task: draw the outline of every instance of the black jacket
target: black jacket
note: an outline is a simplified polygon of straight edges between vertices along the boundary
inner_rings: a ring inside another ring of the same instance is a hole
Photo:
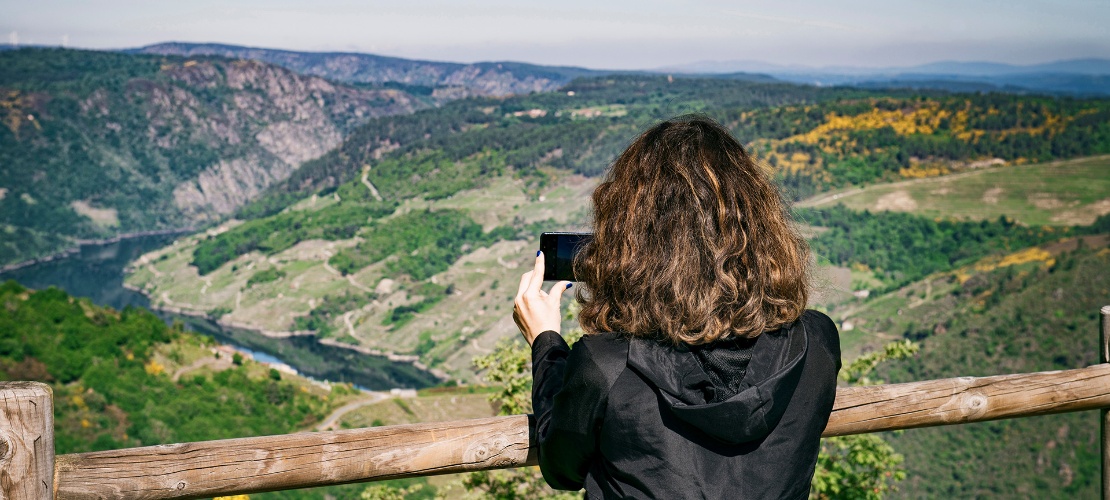
[[[841,365],[838,332],[829,317],[810,309],[792,325],[745,342],[727,341],[703,346],[679,347],[613,333],[586,335],[571,348],[554,332],[542,332],[533,342],[533,399],[540,467],[546,481],[554,488],[576,490],[585,487],[588,498],[713,499],[807,498],[818,453],[820,435],[827,423],[835,395],[837,373]]]

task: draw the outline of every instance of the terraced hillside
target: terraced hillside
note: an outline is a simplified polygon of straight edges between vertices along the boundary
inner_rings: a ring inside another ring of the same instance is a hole
[[[789,186],[802,178],[821,181],[807,186],[824,189],[853,182],[903,179],[943,164],[929,175],[972,169],[984,158],[1004,156],[1015,164],[1036,159],[1075,133],[1087,132],[1092,139],[1078,152],[1100,152],[1105,125],[1085,122],[1085,116],[1108,112],[1106,101],[1059,101],[1013,96],[899,96],[755,82],[626,77],[573,82],[561,92],[496,100],[466,99],[410,115],[375,120],[355,131],[339,148],[307,164],[238,214],[239,219],[143,257],[127,282],[146,291],[156,305],[218,317],[225,323],[279,334],[313,331],[322,341],[402,354],[457,378],[473,379],[470,358],[489,351],[496,340],[516,334],[508,313],[513,283],[531,257],[540,231],[572,228],[587,223],[588,195],[605,165],[642,126],[657,117],[698,110],[708,111],[731,127],[768,163],[808,144],[816,147],[817,161],[801,160],[797,168],[780,163],[776,176]],[[893,270],[881,259],[855,268],[829,256],[846,290],[854,279],[877,290],[900,284],[967,259],[1008,251],[1009,245],[1038,243],[1056,237],[1038,228],[1033,236],[1011,222],[990,230],[975,251],[954,260],[934,260],[923,266]],[[1051,131],[1020,132],[1005,110],[1031,110],[1034,116],[1051,116]],[[911,125],[934,119],[958,103],[966,116],[958,127]],[[880,156],[926,144],[938,145],[935,154],[886,163]],[[941,228],[951,234],[979,235],[979,228]],[[979,115],[1001,115],[999,124],[978,119]],[[851,166],[862,160],[870,171],[857,171]],[[831,239],[824,248],[835,250],[837,242]],[[1015,134],[1029,138],[1012,143]]]
[[[340,240],[307,239],[270,255],[256,251],[246,253],[202,276],[191,263],[201,246],[219,238],[221,229],[244,227],[230,225],[178,240],[175,245],[144,256],[127,282],[147,291],[158,305],[221,315],[222,323],[272,331],[314,330],[326,341],[347,342],[386,352],[399,352],[417,356],[426,364],[443,369],[458,377],[472,378],[471,357],[489,351],[497,340],[513,334],[516,328],[508,314],[518,278],[533,257],[536,243],[527,241],[532,228],[571,228],[585,222],[586,200],[596,181],[571,174],[540,198],[531,199],[523,193],[523,181],[505,175],[491,179],[488,188],[462,191],[445,200],[409,200],[392,214],[375,220],[376,233],[368,231]],[[363,267],[346,263],[361,258],[362,250],[372,238],[403,243],[392,255]],[[332,196],[308,200],[285,214],[318,213],[343,205]],[[474,229],[443,246],[444,225],[457,228],[461,225]],[[360,182],[346,187],[369,192]],[[426,237],[426,244],[402,246]],[[336,191],[342,201],[348,189]]]

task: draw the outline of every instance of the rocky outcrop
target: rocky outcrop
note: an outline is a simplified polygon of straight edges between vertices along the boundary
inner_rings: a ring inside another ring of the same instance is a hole
[[[287,177],[294,168],[289,164],[279,160],[262,161],[256,156],[222,161],[204,170],[196,179],[180,183],[173,190],[174,204],[192,218],[198,220],[207,220],[219,215],[229,214],[237,208],[255,197],[266,187]]]
[[[151,141],[167,148],[173,147],[184,137],[198,138],[216,147],[245,145],[241,154],[223,158],[176,184],[172,193],[174,205],[193,221],[208,220],[229,213],[255,197],[271,184],[283,180],[302,163],[320,156],[340,143],[347,131],[373,117],[410,112],[422,105],[410,95],[394,89],[359,89],[334,84],[318,77],[306,77],[282,68],[254,61],[187,61],[165,67],[166,76],[181,86],[152,86],[136,90],[147,95],[150,101],[148,135]],[[230,94],[216,111],[188,89],[210,89]]]
[[[338,146],[348,133],[375,117],[408,113],[431,106],[434,99],[394,88],[357,87],[302,74],[264,62],[203,57],[146,56],[111,52],[32,48],[0,52],[0,67],[16,68],[0,87],[0,134],[9,138],[0,152],[0,226],[29,231],[42,237],[7,253],[0,247],[0,264],[34,258],[56,250],[55,240],[106,238],[130,232],[186,227],[230,213],[276,182],[284,180],[302,164]]]

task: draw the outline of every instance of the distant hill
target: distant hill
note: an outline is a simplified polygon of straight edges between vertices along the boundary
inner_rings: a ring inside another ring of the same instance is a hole
[[[0,265],[35,257],[73,244],[72,240],[110,237],[122,233],[192,226],[233,211],[272,184],[286,179],[302,162],[318,157],[339,144],[351,130],[374,117],[407,113],[432,105],[425,99],[400,89],[350,87],[261,62],[207,57],[164,56],[47,48],[25,48],[0,52],[0,192]]]
[[[168,42],[127,50],[132,53],[188,56],[211,55],[237,59],[251,59],[279,65],[302,74],[318,76],[341,82],[378,84],[395,83],[433,88],[433,95],[443,100],[468,96],[499,96],[556,90],[577,77],[603,75],[611,72],[591,70],[577,67],[545,66],[516,62],[482,62],[469,64],[415,60],[361,53],[327,52],[305,52],[215,44]]]
[[[930,88],[957,91],[1039,92],[1081,95],[1110,95],[1110,59],[1089,58],[1085,59],[1064,60],[1032,65],[1015,65],[980,61],[974,62],[944,61],[908,67],[867,67],[833,66],[818,67],[795,65],[781,65],[756,61],[704,61],[668,67],[658,70],[697,74],[725,74],[737,72],[752,72],[763,73],[786,81],[819,85],[843,85],[876,88],[902,87],[915,88]]]
[[[1110,59],[1086,58],[1027,65],[1017,65],[984,61],[942,61],[912,66],[896,66],[878,67],[786,65],[750,60],[718,61],[702,61],[681,65],[670,66],[658,69],[658,71],[671,71],[698,74],[720,74],[736,72],[755,72],[771,74],[812,74],[874,76],[884,76],[906,74],[935,75],[986,76],[1019,75],[1043,73],[1110,76]]]

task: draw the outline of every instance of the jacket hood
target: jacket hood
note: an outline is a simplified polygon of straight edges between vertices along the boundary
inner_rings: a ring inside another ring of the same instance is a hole
[[[799,382],[809,342],[801,320],[773,332],[765,332],[756,338],[751,359],[736,394],[724,401],[712,402],[716,388],[696,356],[685,346],[676,347],[643,338],[633,338],[629,346],[628,365],[654,385],[675,417],[716,439],[732,445],[761,439],[771,432],[780,420]]]

